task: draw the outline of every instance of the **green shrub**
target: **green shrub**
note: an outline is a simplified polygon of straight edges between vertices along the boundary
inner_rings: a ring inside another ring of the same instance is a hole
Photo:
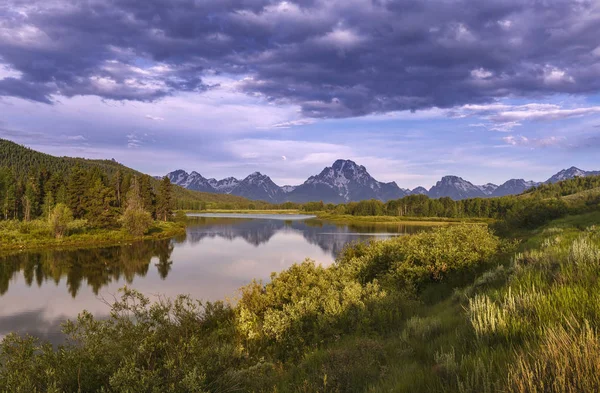
[[[148,230],[152,224],[153,220],[151,214],[142,208],[130,208],[128,207],[123,214],[120,220],[124,228],[131,234],[135,236],[143,236]]]
[[[325,268],[309,260],[301,264],[295,264],[285,271],[271,276],[271,282],[265,285],[254,282],[241,289],[241,297],[236,308],[238,319],[238,328],[243,337],[247,339],[250,345],[271,347],[283,356],[296,356],[303,352],[305,346],[313,346],[331,337],[353,331],[360,322],[369,302],[383,298],[386,295],[375,282],[363,286],[345,275],[336,267]]]
[[[61,238],[66,235],[70,224],[73,220],[73,215],[71,211],[65,204],[59,203],[52,209],[48,217],[48,223],[50,227],[51,233],[57,238]]]
[[[474,268],[479,264],[487,261],[497,252],[500,242],[484,225],[451,225],[449,227],[435,229],[431,232],[425,232],[406,237],[404,260],[395,266],[394,273],[395,277],[403,281],[420,281],[426,279],[438,281],[450,272]]]
[[[233,317],[232,309],[220,303],[203,305],[182,296],[173,301],[162,299],[153,303],[139,293],[125,288],[122,292],[122,296],[112,307],[109,319],[95,319],[91,314],[84,312],[76,321],[67,323],[64,328],[68,338],[67,344],[54,351],[50,345],[40,345],[35,339],[10,336],[0,344],[0,386],[10,392],[181,392],[230,391],[235,388],[234,382],[223,378],[225,370],[233,369],[239,360],[239,352],[234,340]]]
[[[377,278],[391,280],[397,283],[402,287],[409,288],[416,284],[439,281],[443,279],[448,273],[472,269],[491,258],[499,250],[500,240],[490,232],[486,226],[478,225],[451,225],[430,231],[379,242],[373,242],[367,245],[358,245],[345,249],[336,262],[347,272],[361,282],[366,283]]]

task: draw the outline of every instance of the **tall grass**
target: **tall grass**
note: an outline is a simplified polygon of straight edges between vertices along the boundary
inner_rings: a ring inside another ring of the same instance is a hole
[[[554,327],[547,329],[540,345],[536,348],[526,348],[520,352],[515,364],[509,369],[507,383],[509,391],[517,393],[567,393],[600,392],[600,338],[596,330],[591,327],[588,321],[584,321],[582,327]]]

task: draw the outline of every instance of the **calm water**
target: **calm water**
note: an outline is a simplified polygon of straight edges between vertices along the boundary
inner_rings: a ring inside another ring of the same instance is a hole
[[[424,228],[403,225],[369,226],[338,225],[324,222],[305,216],[251,216],[229,215],[225,217],[193,217],[185,235],[169,240],[141,242],[123,246],[62,251],[26,252],[0,258],[0,338],[11,331],[33,334],[56,342],[60,340],[60,323],[66,319],[76,317],[81,310],[86,309],[98,316],[108,315],[108,307],[101,299],[110,301],[117,290],[126,284],[148,295],[158,294],[172,296],[184,293],[200,299],[215,300],[235,297],[237,288],[246,284],[254,278],[267,280],[272,272],[282,270],[309,257],[325,266],[331,264],[340,250],[349,242],[385,238],[418,231]]]

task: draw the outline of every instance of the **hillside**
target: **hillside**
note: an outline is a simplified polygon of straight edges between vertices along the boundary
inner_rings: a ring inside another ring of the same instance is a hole
[[[541,184],[526,191],[520,197],[550,198],[555,197],[564,197],[580,193],[584,191],[591,190],[600,187],[600,175],[589,175],[584,177],[577,177],[552,183]]]
[[[142,177],[143,173],[125,166],[113,160],[97,160],[68,157],[58,157],[36,151],[8,140],[0,139],[0,168],[9,168],[17,178],[24,178],[33,171],[37,171],[41,169],[66,174],[70,173],[73,168],[78,166],[84,169],[95,169],[99,170],[111,179],[119,171],[124,175],[128,174]],[[250,203],[248,199],[234,195],[200,192],[186,189],[179,186],[174,186],[175,196],[180,206],[189,205],[191,209],[197,203],[205,202],[210,203],[246,205]],[[158,187],[159,180],[152,178],[151,183],[154,189]]]

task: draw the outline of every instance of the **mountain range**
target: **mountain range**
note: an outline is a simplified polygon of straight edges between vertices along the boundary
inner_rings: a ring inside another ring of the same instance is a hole
[[[458,176],[445,176],[428,190],[423,187],[418,187],[412,190],[401,188],[394,182],[379,182],[370,175],[365,167],[350,160],[335,160],[332,166],[324,168],[319,174],[310,177],[302,184],[295,186],[288,185],[279,186],[272,181],[270,177],[259,172],[255,172],[241,180],[231,177],[219,180],[212,178],[205,178],[197,172],[188,173],[183,170],[177,170],[167,174],[172,183],[196,191],[235,195],[254,200],[263,200],[271,203],[321,201],[328,203],[339,203],[372,199],[386,201],[410,195],[426,195],[432,198],[450,197],[455,200],[474,198],[496,197],[519,194],[542,183],[520,179],[511,179],[500,185],[489,183],[482,185],[476,185]],[[600,175],[600,171],[584,171],[575,167],[562,170],[543,183],[552,183],[577,177]]]

